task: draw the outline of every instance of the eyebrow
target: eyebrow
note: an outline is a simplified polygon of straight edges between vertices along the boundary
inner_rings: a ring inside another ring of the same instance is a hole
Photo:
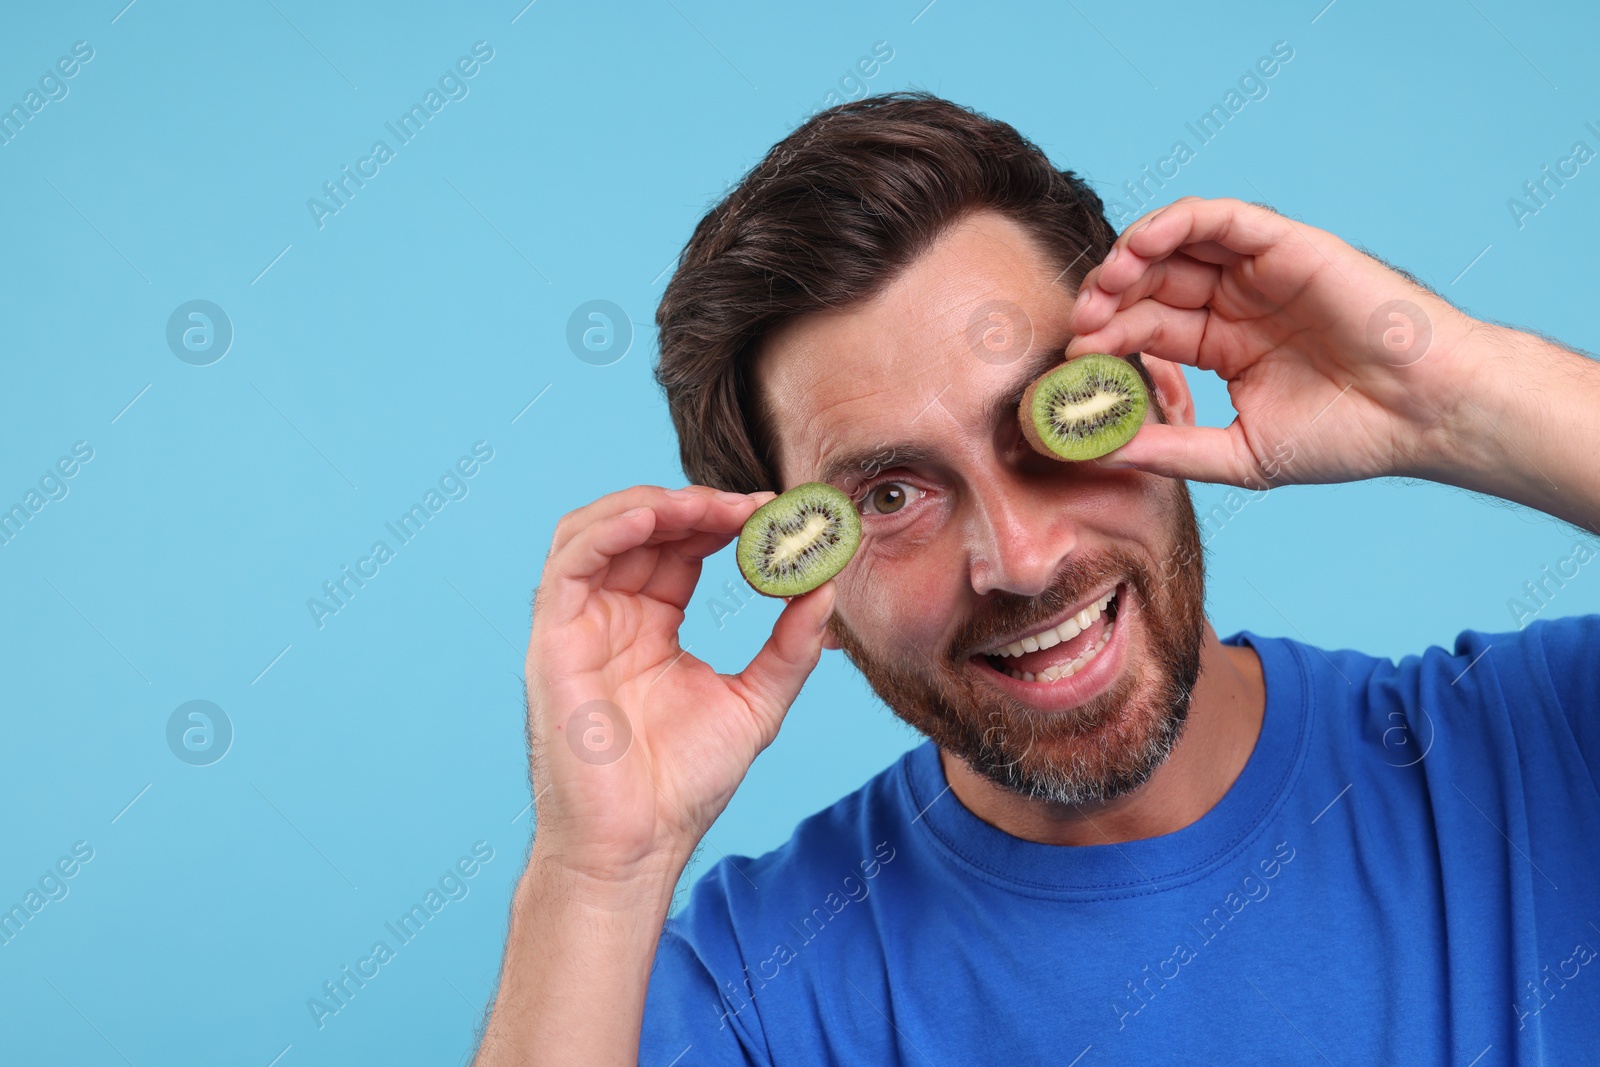
[[[936,459],[941,454],[937,448],[909,442],[847,449],[830,458],[823,467],[819,480],[836,485],[847,476],[858,472],[869,478],[882,470]],[[1072,338],[1068,335],[1030,355],[1023,365],[1024,370],[1010,388],[996,396],[984,408],[984,418],[987,425],[998,426],[1008,419],[1015,419],[1024,394],[1033,381],[1065,361],[1064,350]]]
[[[847,480],[847,476],[859,473],[864,479],[872,477],[881,471],[935,459],[938,454],[936,450],[910,443],[902,443],[897,445],[885,445],[851,450],[837,455],[826,464],[819,480],[836,485]]]

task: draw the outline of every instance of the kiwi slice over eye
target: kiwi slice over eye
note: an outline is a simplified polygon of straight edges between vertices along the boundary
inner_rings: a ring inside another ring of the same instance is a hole
[[[1077,461],[1094,459],[1117,449],[1133,438],[1143,424],[1149,403],[1148,392],[1138,372],[1124,360],[1108,354],[1095,353],[1078,357],[1036,379],[1026,390],[1018,412],[1024,434],[1037,451],[1054,458]]]
[[[758,508],[743,525],[736,548],[737,562],[744,577],[760,594],[776,597],[797,596],[817,588],[840,571],[851,558],[860,543],[861,523],[854,502],[844,493],[828,483],[814,482],[798,485]]]

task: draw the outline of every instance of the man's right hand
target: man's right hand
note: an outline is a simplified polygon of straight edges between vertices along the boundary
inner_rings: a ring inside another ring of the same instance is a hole
[[[821,631],[834,599],[832,582],[787,604],[759,655],[739,674],[721,674],[680,646],[677,634],[706,557],[732,541],[753,511],[776,494],[731,494],[697,486],[676,490],[642,485],[603,497],[566,515],[558,522],[536,597],[526,669],[533,787],[537,801],[536,854],[582,882],[617,887],[637,878],[676,877],[757,756],[775,738],[783,717],[820,657]]]
[[[820,657],[823,627],[834,598],[832,582],[787,603],[762,650],[740,674],[722,675],[680,647],[677,634],[706,557],[732,541],[752,512],[774,494],[736,495],[701,487],[673,490],[643,486],[614,493],[567,515],[558,523],[536,598],[526,670],[536,827],[531,859],[514,896],[499,989],[474,1063],[486,1067],[536,1062],[619,1065],[636,1063],[650,972],[676,881],[706,830],[726,805],[756,756],[774,739],[787,710]]]

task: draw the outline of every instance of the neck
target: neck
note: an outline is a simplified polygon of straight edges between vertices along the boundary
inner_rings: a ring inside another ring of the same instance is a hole
[[[1265,707],[1265,685],[1258,655],[1247,647],[1224,646],[1207,622],[1201,653],[1200,672],[1192,693],[1188,719],[1173,752],[1142,786],[1130,793],[1096,805],[1069,806],[1025,798],[972,771],[965,763],[941,749],[941,761],[952,792],[975,816],[1014,836],[1037,843],[1067,845],[1120,843],[1172,833],[1197,821],[1224,796],[1245,766],[1259,735]]]

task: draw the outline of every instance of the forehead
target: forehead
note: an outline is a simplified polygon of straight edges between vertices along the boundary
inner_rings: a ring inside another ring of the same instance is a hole
[[[771,414],[776,459],[786,486],[819,477],[831,457],[881,446],[913,445],[932,453],[989,432],[986,419],[993,402],[1061,358],[1072,292],[1057,279],[1064,273],[1022,226],[997,213],[983,210],[958,221],[875,297],[841,311],[814,313],[789,321],[767,338],[755,367],[755,382]]]

